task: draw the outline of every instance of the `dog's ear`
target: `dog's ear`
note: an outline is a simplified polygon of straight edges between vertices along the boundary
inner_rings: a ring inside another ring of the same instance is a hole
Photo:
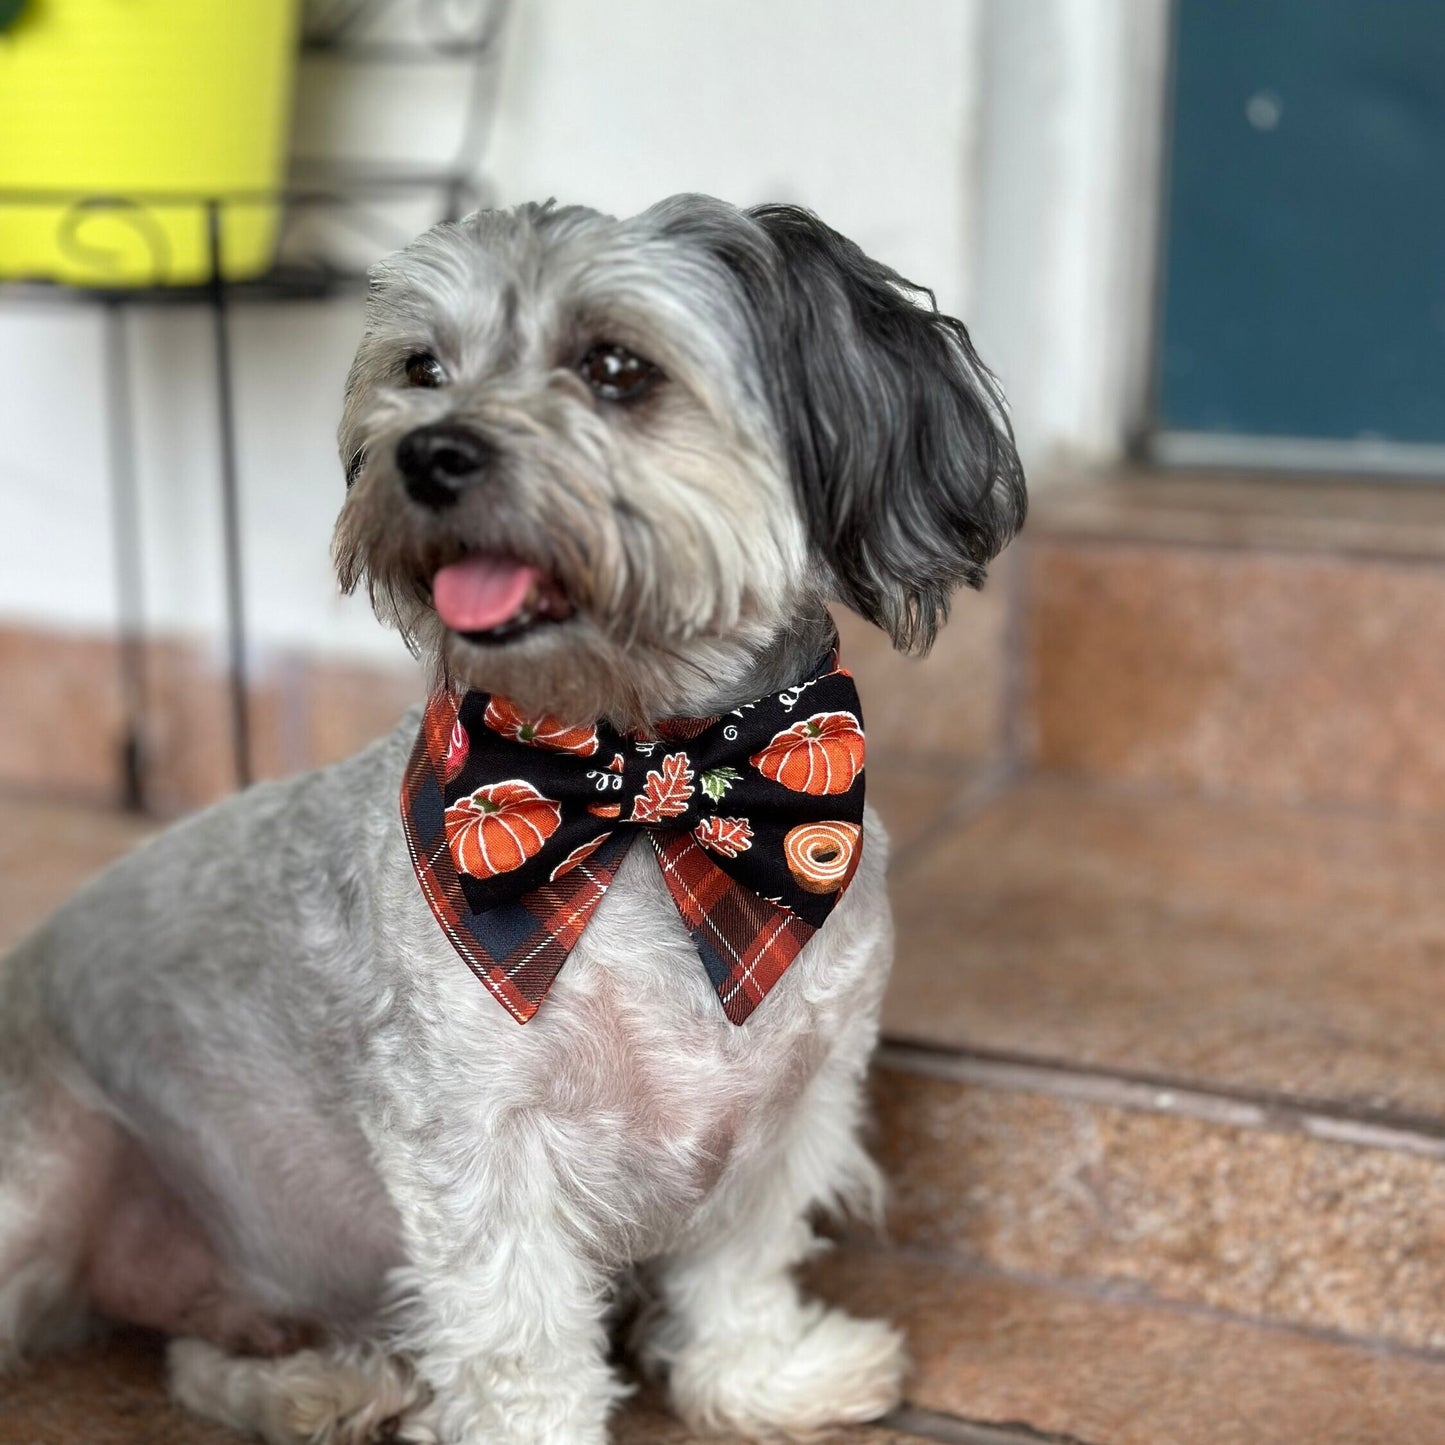
[[[760,343],[769,354],[783,443],[814,545],[835,576],[839,599],[890,634],[897,648],[924,653],[947,615],[951,593],[960,583],[981,587],[988,563],[1021,527],[1027,509],[1024,479],[997,383],[977,357],[963,323],[938,311],[932,293],[913,285],[801,208],[768,204],[747,213],[770,241],[776,289],[758,318]]]

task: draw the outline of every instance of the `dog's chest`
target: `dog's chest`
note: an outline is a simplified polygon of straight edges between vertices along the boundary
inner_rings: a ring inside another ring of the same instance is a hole
[[[436,933],[429,917],[414,911],[411,927],[436,941],[426,1011],[436,1022],[407,1071],[412,1098],[397,1101],[402,1113],[415,1112],[419,1095],[428,1102],[420,1116],[474,1119],[483,1135],[513,1152],[522,1130],[545,1142],[556,1184],[608,1255],[634,1260],[667,1250],[720,1191],[742,1187],[772,1167],[814,1079],[844,1034],[856,1041],[861,1069],[886,972],[887,918],[882,886],[883,847],[869,851],[838,907],[742,1027],[730,1023],[644,839],[638,839],[532,1021],[519,1026]],[[419,896],[407,899],[413,910],[425,910]]]
[[[640,838],[619,868],[606,897],[531,1022],[519,1027],[453,957],[446,990],[466,1018],[451,1044],[468,1052],[467,1076],[486,1071],[486,1095],[512,1105],[513,1128],[537,1127],[563,1153],[556,1173],[610,1249],[633,1259],[665,1248],[725,1179],[758,1159],[795,1104],[822,1056],[814,1009],[785,976],[743,1028],[729,1023],[644,839]],[[484,1025],[484,1057],[479,1057],[478,1025]],[[442,1070],[433,1082],[446,1087]]]
[[[821,1057],[813,1009],[785,979],[744,1028],[729,1022],[647,847],[640,840],[621,866],[606,899],[563,969],[546,1005],[570,1033],[588,1042],[581,1064],[572,1059],[569,1074],[578,1104],[587,1101],[619,1126],[619,1152],[633,1161],[616,1179],[625,1191],[630,1184],[674,1222],[678,1211],[702,1202],[725,1174],[757,1151],[788,1114]]]

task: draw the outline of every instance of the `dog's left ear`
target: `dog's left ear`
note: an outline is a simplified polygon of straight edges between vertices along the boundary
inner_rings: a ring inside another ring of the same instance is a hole
[[[839,599],[889,633],[898,649],[925,653],[948,612],[951,593],[960,584],[981,587],[988,564],[1021,527],[1027,506],[1024,478],[997,382],[976,355],[963,323],[938,311],[932,293],[909,283],[806,210],[771,204],[746,213],[770,242],[774,285],[757,318],[760,345],[771,359],[773,397],[787,457],[815,547],[836,578]]]

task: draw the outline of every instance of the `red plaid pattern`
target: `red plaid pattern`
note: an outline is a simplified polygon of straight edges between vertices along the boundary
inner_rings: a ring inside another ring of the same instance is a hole
[[[420,732],[404,775],[402,794],[403,821],[414,869],[426,900],[448,940],[478,978],[520,1024],[532,1018],[605,893],[625,849],[605,849],[557,881],[522,896],[514,906],[522,915],[510,920],[522,936],[498,957],[468,924],[472,920],[442,827],[433,835],[422,838],[417,820],[422,792],[429,787],[438,788],[459,700],[439,693],[427,707]]]
[[[691,933],[729,1021],[742,1024],[782,975],[815,931],[811,925],[739,885],[715,865],[689,834],[651,835],[667,886],[682,919]]]

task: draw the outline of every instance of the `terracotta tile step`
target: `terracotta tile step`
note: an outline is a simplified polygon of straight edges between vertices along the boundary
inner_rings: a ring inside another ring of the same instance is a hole
[[[1059,478],[1036,495],[1019,564],[1027,594],[1028,752],[1044,768],[1278,798],[1336,799],[1436,809],[1445,801],[1445,750],[1432,723],[1445,688],[1445,669],[1426,644],[1445,600],[1445,491],[1432,487],[1178,473]]]
[[[885,1032],[893,1038],[990,1055],[1004,1054],[1119,1075],[1160,1079],[1213,1091],[1289,1101],[1427,1131],[1445,1126],[1445,827],[1435,822],[1246,803],[1141,797],[1053,782],[1033,782],[1006,789],[909,852],[890,883],[898,926],[897,961],[885,1008]]]
[[[839,1250],[815,1267],[812,1282],[825,1296],[859,1314],[887,1316],[907,1329],[914,1366],[908,1389],[909,1406],[885,1426],[833,1432],[818,1445],[907,1445],[921,1438],[964,1445],[1039,1445],[1040,1440],[1104,1445],[1437,1445],[1445,1404],[1445,1359],[1369,1348],[1335,1340],[1082,1290],[1063,1289],[960,1268],[931,1257]],[[163,1395],[159,1347],[142,1337],[123,1337],[109,1345],[44,1363],[0,1385],[0,1445],[233,1445],[238,1437],[169,1408]],[[693,1445],[694,1438],[649,1400],[627,1408],[614,1427],[616,1445]]]
[[[1337,478],[1315,481],[1299,476],[1136,471],[1054,478],[1034,491],[1026,537],[1031,538],[1147,542],[1282,552],[1445,562],[1445,491],[1437,486],[1400,485],[1398,481],[1355,482]]]
[[[1445,1141],[1236,1100],[996,1061],[932,1055],[896,1047],[884,1050],[874,1077],[879,1156],[891,1180],[890,1237],[903,1245],[1022,1275],[1096,1286],[1374,1341],[1445,1351]]]
[[[1374,1339],[1445,1350],[1445,1048],[1437,1021],[1445,1014],[1445,829],[1433,822],[1310,813],[1269,805],[1130,797],[1055,783],[1028,783],[1003,793],[907,854],[892,884],[899,925],[898,960],[886,1007],[886,1033],[906,1046],[885,1051],[876,1084],[881,1154],[895,1185],[894,1234],[906,1243],[1033,1275],[1148,1291],[1155,1296]]]
[[[1049,536],[1033,537],[1023,553],[1027,597],[1024,753],[1041,770],[1200,792],[1289,801],[1335,801],[1416,810],[1445,808],[1445,653],[1431,644],[1445,624],[1445,561]]]
[[[0,794],[0,954],[9,949],[20,937],[76,892],[87,879],[152,834],[156,824],[109,809],[50,801],[24,795]]]
[[[935,1056],[892,1052],[878,1078],[883,1151],[897,1184],[896,1231],[907,1243],[1082,1287],[1126,1287],[1164,1298],[1421,1346],[1445,1346],[1432,1306],[1445,1297],[1445,1195],[1441,1175],[1445,1072],[1437,1025],[1445,992],[1445,905],[1438,900],[1445,829],[1429,821],[1301,811],[1256,803],[1149,800],[1049,782],[1015,787],[988,801],[954,797],[946,819],[923,777],[894,793],[893,822],[911,837],[894,879],[901,948],[887,1015],[891,1034],[932,1045]],[[128,825],[43,805],[6,805],[0,868],[0,937],[11,937],[132,837]]]
[[[0,785],[0,951],[69,898],[89,877],[166,825],[158,819],[128,815],[110,806],[56,798],[31,788]],[[868,801],[879,810],[889,831],[895,862],[909,849],[947,824],[954,810],[988,787],[992,775],[983,765],[946,761],[920,762],[895,754],[874,765]]]
[[[926,661],[896,656],[883,633],[839,609],[843,657],[857,678],[867,719],[871,757],[925,762],[935,774],[995,759],[1003,748],[1005,721],[1005,641],[1014,558],[1000,561],[987,591],[958,597],[953,620]],[[113,637],[30,627],[0,618],[0,675],[5,681],[5,706],[0,711],[0,787],[55,793],[103,807],[118,801],[124,723],[120,646]],[[349,755],[392,727],[405,710],[425,695],[426,681],[398,644],[392,662],[366,663],[313,653],[253,649],[249,706],[255,772],[262,777],[284,776]],[[147,701],[144,744],[147,801],[152,811],[169,817],[215,800],[233,789],[228,684],[214,646],[201,636],[166,634],[149,638],[145,650]]]
[[[1445,1360],[1380,1350],[1190,1311],[956,1269],[934,1258],[842,1251],[827,1261],[818,1281],[824,1293],[858,1313],[886,1315],[907,1327],[915,1367],[908,1393],[913,1405],[971,1425],[969,1432],[935,1437],[979,1444],[1017,1438],[1116,1445],[1439,1445],[1445,1413]],[[1001,1436],[986,1432],[990,1423],[1007,1428]]]
[[[121,649],[114,637],[37,628],[0,620],[0,673],[6,687],[0,715],[0,787],[53,794],[101,807],[115,805],[119,796],[119,761],[125,723],[121,683]],[[304,654],[253,655],[249,708],[255,770],[260,777],[284,776],[352,753],[394,725],[406,708],[426,695],[422,675],[399,648],[395,666],[375,666]],[[214,646],[201,637],[166,635],[149,638],[144,651],[147,700],[144,746],[147,804],[160,815],[175,815],[222,797],[233,789],[228,685]]]

